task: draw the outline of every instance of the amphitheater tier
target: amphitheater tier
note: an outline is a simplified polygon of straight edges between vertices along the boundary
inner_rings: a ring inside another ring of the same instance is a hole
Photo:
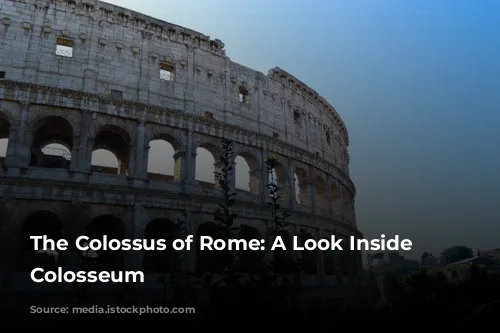
[[[159,219],[174,221],[178,218],[186,221],[189,232],[195,235],[217,207],[221,192],[214,183],[196,180],[197,148],[206,148],[215,159],[214,170],[220,168],[221,138],[234,142],[234,155],[243,158],[249,166],[249,185],[247,190],[237,190],[235,209],[241,223],[252,226],[259,235],[264,236],[269,213],[263,208],[269,198],[266,158],[276,158],[275,176],[282,191],[282,205],[291,211],[289,235],[298,235],[301,229],[308,229],[315,239],[332,235],[362,237],[356,226],[354,207],[355,189],[348,172],[348,135],[344,124],[332,106],[305,84],[278,67],[271,69],[266,75],[232,62],[225,54],[224,45],[220,40],[116,6],[96,1],[16,1],[0,0],[0,137],[8,140],[7,152],[0,171],[0,212],[3,249],[13,250],[26,220],[38,215],[40,219],[59,221],[63,234],[70,238],[84,231],[92,221],[101,216],[113,216],[121,225],[124,237],[143,238],[149,224]],[[169,142],[174,149],[175,172],[171,177],[148,172],[150,142],[161,139]],[[328,277],[349,275],[346,269],[330,269],[322,256],[307,259],[312,263],[303,275],[315,283],[329,283]],[[120,163],[117,168],[93,165],[92,152],[98,149],[110,150]],[[68,158],[49,156],[41,148],[55,142],[69,149]],[[126,253],[133,258],[124,261],[135,268],[144,266],[142,255]],[[360,255],[350,258],[350,267],[360,267]],[[344,261],[339,254],[331,263]]]

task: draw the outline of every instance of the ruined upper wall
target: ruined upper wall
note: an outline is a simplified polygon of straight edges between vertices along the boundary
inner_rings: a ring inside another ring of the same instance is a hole
[[[348,173],[348,135],[344,124],[332,106],[309,87],[288,73],[276,67],[266,75],[231,61],[225,54],[224,43],[192,30],[149,17],[133,11],[98,1],[86,0],[82,1],[62,0],[43,1],[29,0],[18,1],[0,0],[0,71],[4,72],[7,79],[103,94],[153,105],[159,105],[217,119],[274,137],[322,156]],[[55,55],[56,43],[59,37],[71,40],[73,45],[72,58]],[[173,81],[161,80],[159,71],[162,64],[172,64]],[[242,103],[240,95],[242,91],[249,95]]]

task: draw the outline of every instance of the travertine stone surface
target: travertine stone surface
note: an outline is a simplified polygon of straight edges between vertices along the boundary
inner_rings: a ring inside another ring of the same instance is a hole
[[[122,221],[126,237],[142,237],[149,222],[160,217],[174,221],[179,217],[186,221],[190,233],[196,233],[200,225],[210,220],[220,194],[218,189],[195,180],[196,147],[205,147],[218,161],[221,137],[235,142],[235,153],[246,160],[250,168],[250,191],[238,191],[236,210],[242,223],[252,226],[264,237],[269,212],[263,208],[268,197],[266,187],[268,181],[265,159],[274,156],[279,163],[275,171],[281,188],[284,206],[292,211],[290,235],[296,235],[304,227],[317,238],[333,234],[362,237],[356,226],[354,210],[355,187],[349,177],[348,135],[345,125],[333,107],[304,83],[278,67],[269,70],[267,75],[233,62],[226,56],[223,42],[194,31],[99,1],[68,1],[0,0],[0,134],[10,142],[0,175],[1,246],[13,253],[25,218],[35,211],[48,210],[58,217],[68,238],[80,233],[95,216],[110,214]],[[175,176],[169,179],[154,179],[147,171],[149,141],[160,138],[170,142],[175,150]],[[72,152],[68,165],[54,168],[41,165],[40,145],[51,142],[62,143]],[[114,174],[96,171],[91,165],[92,150],[105,147],[120,159],[120,170]],[[336,274],[325,273],[323,256],[315,256],[317,274],[304,274],[306,284],[336,284],[350,274],[336,265]],[[72,45],[72,57],[55,52],[58,44]],[[357,255],[349,257],[351,267],[359,269],[362,258]],[[141,254],[125,262],[136,268],[141,268]],[[300,184],[300,203],[295,200],[295,180]],[[168,69],[173,80],[165,80],[161,68]],[[196,253],[192,252],[187,265],[194,265]]]

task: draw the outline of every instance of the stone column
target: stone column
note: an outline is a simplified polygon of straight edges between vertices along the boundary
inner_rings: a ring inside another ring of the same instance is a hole
[[[337,183],[339,194],[339,211],[338,213],[343,223],[344,219],[343,194],[343,184],[339,181],[337,181]]]
[[[135,155],[134,164],[132,164],[132,159],[129,163],[129,169],[133,165],[135,170],[134,171],[133,176],[138,179],[145,179],[147,174],[147,167],[145,169],[145,164],[147,165],[147,160],[144,164],[144,149],[145,133],[144,124],[145,123],[141,122],[137,125],[136,130],[135,151]],[[131,173],[129,170],[129,176]]]
[[[327,184],[328,202],[328,209],[329,217],[332,218],[333,218],[333,201],[331,188],[332,182],[332,178],[328,173],[327,175]]]
[[[81,163],[82,167],[82,170],[89,172],[93,171],[92,170],[92,155],[94,142],[95,138],[88,136],[86,140],[85,151],[85,155]]]
[[[184,149],[184,161],[182,158],[182,154],[178,155],[181,159],[180,165],[181,179],[182,186],[184,193],[189,193],[193,191],[193,188],[196,182],[196,150],[193,150],[192,136],[192,132],[193,131],[189,130],[185,133],[186,137]]]
[[[268,201],[269,199],[269,191],[268,187],[269,183],[269,172],[267,164],[265,163],[269,155],[267,149],[262,149],[261,152],[261,165],[260,176],[259,189],[261,196],[261,202],[264,203]]]
[[[288,169],[287,167],[288,175],[287,183],[288,195],[289,209],[294,209],[296,205],[297,200],[296,199],[296,192],[295,188],[296,186],[294,173],[295,175],[295,164],[292,158],[289,158],[288,161]]]
[[[11,124],[12,132],[10,135],[4,164],[7,168],[7,175],[17,177],[21,175],[22,169],[28,167],[30,158],[30,148],[29,135],[26,135],[27,127],[27,120],[30,103],[24,102],[20,104],[19,112],[20,111],[19,124]]]
[[[311,166],[308,167],[310,171],[309,173],[310,177],[309,181],[310,195],[310,209],[312,214],[316,214],[316,180],[315,182],[316,175],[316,171],[315,167]]]

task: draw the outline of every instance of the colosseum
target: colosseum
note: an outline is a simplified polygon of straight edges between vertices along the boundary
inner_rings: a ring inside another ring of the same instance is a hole
[[[221,40],[123,8],[94,0],[0,0],[0,132],[1,136],[0,205],[2,292],[39,290],[60,291],[72,286],[31,283],[28,273],[33,266],[34,247],[28,236],[45,234],[55,239],[64,238],[70,242],[80,235],[108,235],[114,238],[170,238],[173,223],[179,219],[185,222],[187,232],[194,235],[208,233],[222,194],[213,173],[220,168],[221,138],[233,141],[236,170],[231,176],[236,200],[233,209],[238,215],[237,221],[250,227],[253,238],[264,238],[266,233],[269,172],[264,161],[271,156],[277,161],[274,171],[281,190],[282,205],[290,212],[288,233],[291,238],[305,228],[313,238],[363,236],[357,229],[354,206],[355,188],[349,176],[348,132],[342,120],[334,108],[311,88],[279,67],[271,68],[266,75],[231,61]],[[357,252],[294,252],[289,255],[302,259],[301,284],[314,289],[340,290],[339,286],[356,285],[361,269],[361,255]],[[95,260],[99,266],[144,271],[148,280],[136,288],[158,288],[155,277],[166,263],[150,252],[131,251],[118,254],[97,256]],[[71,247],[66,251],[57,254],[57,266],[80,267],[87,255]],[[204,270],[207,255],[195,250],[183,253],[182,265],[189,270]]]

